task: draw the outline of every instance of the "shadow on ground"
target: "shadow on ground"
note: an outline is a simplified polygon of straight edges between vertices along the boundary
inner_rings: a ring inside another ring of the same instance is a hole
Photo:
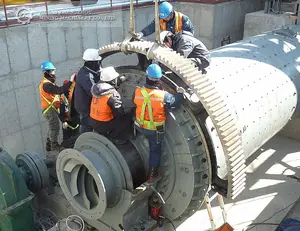
[[[255,226],[250,224],[263,222],[274,223],[280,223],[292,207],[293,203],[297,201],[299,197],[300,185],[296,180],[286,177],[290,175],[300,176],[300,142],[277,135],[267,143],[247,160],[247,179],[246,190],[233,201],[224,199],[228,221],[236,231],[248,230],[255,231],[273,231],[278,227],[274,225],[259,225]],[[205,205],[191,217],[177,227],[177,231],[200,231],[209,230],[211,226],[207,211]],[[211,201],[212,211],[216,225],[219,227],[223,222],[221,210],[218,206],[217,197]],[[168,228],[167,230],[172,230],[172,227]],[[210,196],[215,195],[212,192]],[[281,212],[277,212],[283,209]]]

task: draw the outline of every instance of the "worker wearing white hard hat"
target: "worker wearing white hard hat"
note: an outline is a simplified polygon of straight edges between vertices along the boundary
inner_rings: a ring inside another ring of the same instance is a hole
[[[101,74],[100,81],[92,86],[91,91],[92,96],[92,100],[90,108],[90,124],[94,131],[111,139],[113,143],[118,144],[123,144],[127,142],[127,138],[131,130],[132,131],[131,127],[133,123],[131,114],[129,113],[126,114],[123,105],[121,97],[117,90],[116,90],[121,82],[119,75],[114,68],[110,66],[111,67],[101,68]]]
[[[79,112],[80,116],[80,133],[89,132],[93,131],[91,126],[90,128],[89,122],[90,106],[92,98],[91,89],[92,85],[96,83],[100,80],[100,75],[101,61],[102,59],[97,49],[88,48],[84,52],[83,57],[84,64],[78,72],[76,79],[76,84],[74,92],[75,109]]]

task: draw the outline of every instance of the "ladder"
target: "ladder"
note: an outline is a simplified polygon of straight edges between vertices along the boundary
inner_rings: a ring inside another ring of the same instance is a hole
[[[215,231],[217,229],[213,216],[211,207],[211,203],[210,203],[215,197],[216,196],[217,196],[219,204],[219,208],[220,207],[222,211],[222,215],[224,223],[224,224],[227,223],[227,212],[226,214],[224,203],[223,196],[218,193],[217,193],[213,196],[212,197],[213,199],[210,199],[207,193],[204,199],[205,201],[206,207],[210,221],[211,225],[211,231]]]

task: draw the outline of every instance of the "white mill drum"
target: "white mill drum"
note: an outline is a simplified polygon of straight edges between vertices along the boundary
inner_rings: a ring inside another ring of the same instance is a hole
[[[235,198],[245,187],[245,160],[286,125],[296,109],[298,96],[297,91],[300,86],[297,62],[300,56],[299,47],[299,25],[288,28],[266,33],[216,49],[211,52],[211,64],[207,69],[207,74],[203,75],[193,66],[190,60],[184,58],[175,52],[163,47],[157,47],[153,42],[132,42],[116,43],[107,46],[101,47],[99,51],[100,55],[106,56],[116,52],[130,52],[143,54],[156,61],[165,65],[194,90],[210,117],[204,126],[209,127],[210,138],[216,154],[219,168],[218,174],[227,181],[228,188],[227,197]]]

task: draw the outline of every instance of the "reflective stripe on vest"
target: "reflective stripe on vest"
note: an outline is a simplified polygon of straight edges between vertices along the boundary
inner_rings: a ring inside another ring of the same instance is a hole
[[[43,115],[51,108],[52,108],[58,113],[59,113],[60,101],[60,96],[58,95],[51,94],[44,91],[43,86],[46,83],[50,83],[54,85],[56,85],[49,80],[44,77],[43,78],[40,83],[39,88],[40,92],[41,104],[42,109],[46,109],[43,111]]]
[[[181,31],[182,31],[182,14],[180,12],[176,12],[175,10],[175,33],[177,33]],[[160,30],[163,31],[167,30],[167,22],[166,22],[162,19],[160,19]]]
[[[90,110],[90,117],[98,121],[101,121],[106,122],[111,120],[114,118],[113,113],[110,107],[110,106],[107,105],[107,103],[112,94],[107,94],[109,95],[105,95],[99,98],[93,97],[92,100]]]
[[[166,119],[164,107],[164,91],[158,90],[148,89],[144,87],[142,88],[137,88],[135,94],[134,102],[136,105],[136,122],[141,126],[139,127],[144,128],[150,130],[156,130],[156,127],[159,126],[164,125]]]

